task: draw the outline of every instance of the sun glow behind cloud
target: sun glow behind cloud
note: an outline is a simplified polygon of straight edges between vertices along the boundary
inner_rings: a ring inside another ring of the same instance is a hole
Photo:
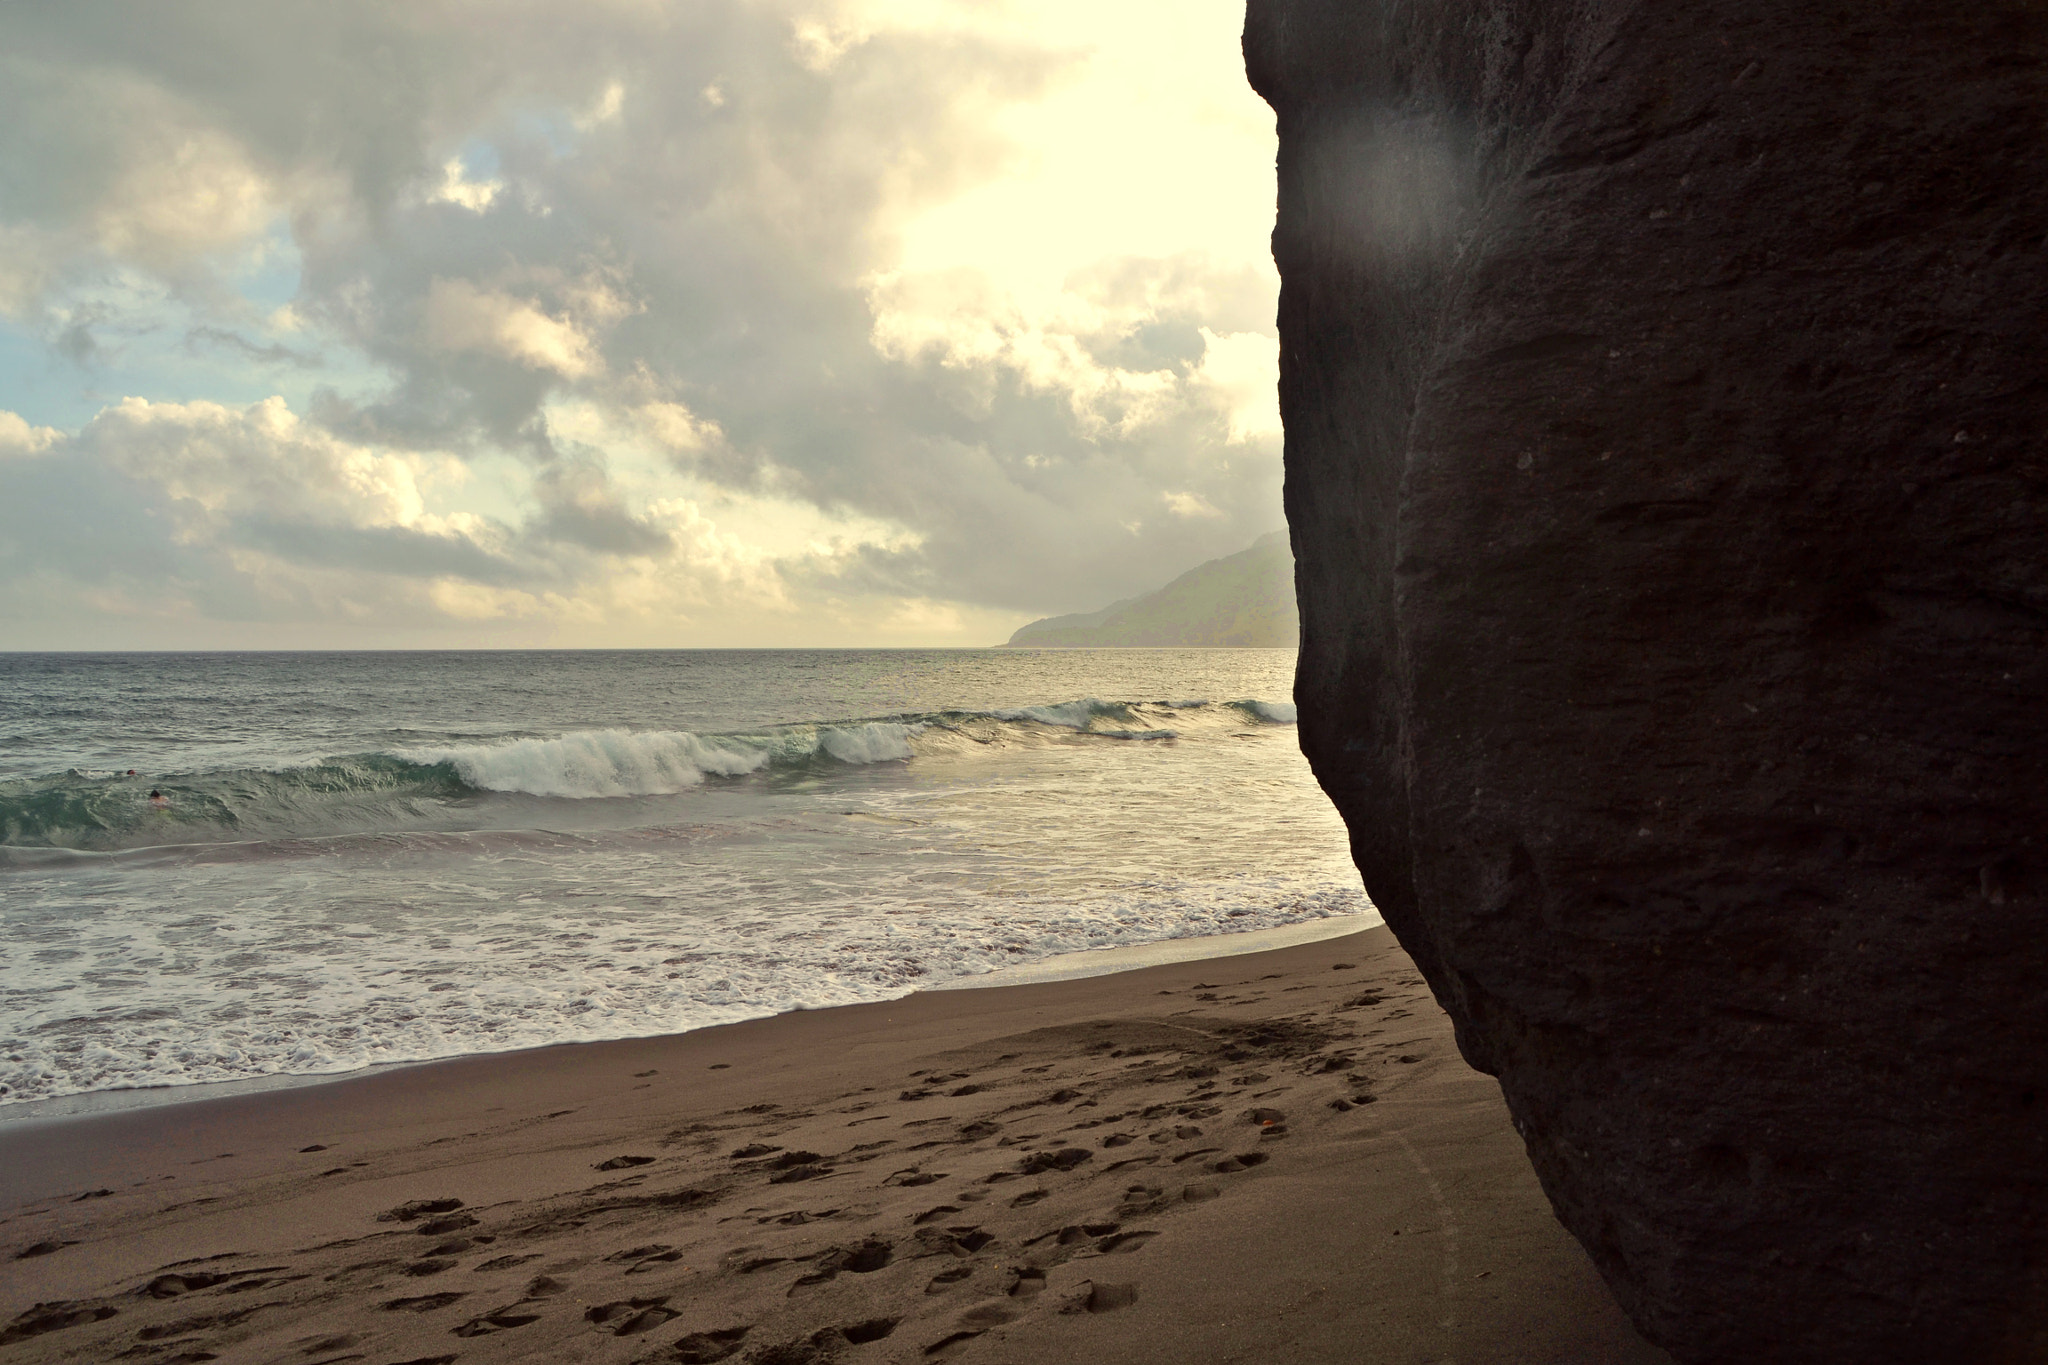
[[[988,643],[1033,615],[1101,606],[1279,524],[1270,115],[1242,80],[1236,3],[640,3],[577,7],[526,0],[481,29],[460,5],[421,4],[402,25],[370,11],[241,10],[119,34],[57,11],[0,15],[0,111],[19,132],[0,153],[0,248],[0,646]],[[235,78],[200,90],[179,53],[212,43]],[[314,51],[383,51],[383,67],[328,69],[308,60]]]

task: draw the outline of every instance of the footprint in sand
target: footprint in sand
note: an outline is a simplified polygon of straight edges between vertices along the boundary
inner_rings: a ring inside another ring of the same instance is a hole
[[[615,1263],[636,1262],[669,1252],[673,1249],[668,1244],[649,1244],[619,1251],[604,1257],[606,1261]]]
[[[52,1254],[66,1246],[77,1244],[73,1242],[56,1240],[44,1240],[33,1244],[14,1255],[12,1259],[21,1260]]]
[[[1007,1291],[1012,1298],[1032,1298],[1042,1293],[1046,1287],[1046,1275],[1042,1269],[1032,1266],[1012,1267],[1012,1281]]]
[[[951,1286],[969,1278],[974,1272],[974,1267],[967,1265],[961,1265],[937,1274],[927,1283],[926,1294],[934,1294],[943,1292]]]
[[[170,1298],[194,1290],[207,1288],[230,1279],[230,1274],[217,1274],[202,1272],[189,1272],[181,1274],[166,1274],[157,1276],[141,1288],[138,1293],[156,1299]]]
[[[1270,1158],[1266,1153],[1242,1153],[1212,1164],[1210,1170],[1220,1174],[1235,1173],[1263,1163]]]
[[[141,1328],[136,1334],[139,1341],[148,1342],[213,1329],[231,1327],[270,1305],[259,1304],[231,1312],[198,1316]],[[124,1357],[144,1353],[134,1349],[123,1353]]]
[[[119,1310],[109,1306],[90,1306],[63,1301],[36,1304],[13,1319],[0,1333],[0,1346],[32,1337],[117,1316]]]
[[[654,1329],[680,1315],[666,1306],[667,1296],[618,1301],[588,1308],[584,1319],[618,1336],[637,1335]]]
[[[865,1274],[880,1270],[892,1263],[894,1244],[879,1238],[871,1238],[854,1248],[831,1248],[814,1259],[815,1270],[796,1281],[798,1287],[829,1281],[842,1272]]]
[[[1124,1199],[1120,1201],[1115,1211],[1119,1219],[1130,1219],[1158,1211],[1166,1207],[1170,1201],[1166,1198],[1162,1187],[1141,1185],[1127,1186]]]
[[[666,1265],[679,1261],[684,1253],[677,1250],[669,1250],[646,1257],[630,1265],[624,1274],[630,1275],[649,1273]]]
[[[1021,1159],[1019,1163],[1019,1172],[1024,1175],[1032,1175],[1052,1171],[1068,1172],[1093,1158],[1093,1153],[1085,1149],[1069,1147],[1052,1152],[1037,1152]]]
[[[750,1325],[688,1334],[672,1344],[670,1358],[682,1365],[711,1365],[732,1355],[739,1350],[744,1338],[751,1330]]]
[[[447,1292],[436,1294],[390,1300],[381,1305],[384,1310],[424,1313],[451,1305],[468,1296],[461,1292]]]
[[[997,1301],[970,1308],[961,1314],[957,1322],[964,1328],[982,1331],[1014,1321],[1021,1315],[1019,1309],[1003,1302]]]
[[[892,1334],[900,1322],[901,1318],[878,1318],[841,1326],[835,1332],[851,1344],[864,1344],[885,1338]]]
[[[425,1216],[449,1213],[464,1207],[464,1201],[452,1198],[409,1201],[377,1215],[377,1222],[414,1222]]]
[[[1083,1312],[1096,1314],[1114,1311],[1131,1306],[1137,1301],[1137,1286],[1132,1283],[1111,1283],[1084,1281],[1084,1290],[1075,1296],[1061,1311],[1069,1313]]]
[[[1080,1225],[1072,1225],[1059,1229],[1057,1233],[1057,1245],[1066,1246],[1080,1245],[1096,1238],[1106,1237],[1119,1231],[1121,1225],[1113,1221]]]
[[[527,1325],[539,1320],[539,1314],[521,1311],[530,1306],[524,1299],[470,1320],[450,1330],[457,1336],[467,1338],[486,1335]]]
[[[508,1255],[496,1257],[477,1266],[475,1270],[481,1272],[513,1268],[539,1258],[539,1253],[532,1254]]]

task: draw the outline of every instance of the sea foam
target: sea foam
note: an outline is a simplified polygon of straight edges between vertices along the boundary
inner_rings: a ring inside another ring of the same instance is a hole
[[[400,756],[423,765],[448,764],[468,783],[478,789],[552,797],[589,798],[675,794],[702,783],[707,775],[739,776],[765,767],[771,756],[768,748],[707,741],[694,733],[677,731],[640,732],[609,729],[574,733],[548,739],[520,739],[501,744],[405,752]]]

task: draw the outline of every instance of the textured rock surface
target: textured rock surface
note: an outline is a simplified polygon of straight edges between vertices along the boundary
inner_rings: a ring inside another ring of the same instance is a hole
[[[1304,637],[1298,690],[1304,747],[1347,820],[1368,888],[1452,1015],[1468,1059],[1498,1076],[1547,1192],[1645,1333],[1691,1362],[2048,1360],[2048,309],[2048,7],[2008,0],[1934,9],[1868,0],[1351,0],[1252,0],[1245,41],[1250,76],[1279,113],[1282,400]]]

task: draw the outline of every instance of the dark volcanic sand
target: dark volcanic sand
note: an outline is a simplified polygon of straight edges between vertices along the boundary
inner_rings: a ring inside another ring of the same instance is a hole
[[[314,1087],[0,1130],[0,1253],[8,1257],[0,1342],[7,1361],[415,1362],[1020,1361],[1665,1362],[1635,1335],[1543,1200],[1492,1081],[1465,1067],[1412,965],[1384,929],[1296,948],[1051,984],[934,993],[669,1037],[475,1058]]]

